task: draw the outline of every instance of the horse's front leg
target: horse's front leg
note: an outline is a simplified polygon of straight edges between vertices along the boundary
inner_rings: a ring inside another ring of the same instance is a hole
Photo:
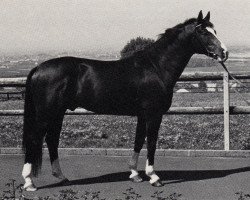
[[[158,133],[162,119],[162,115],[158,114],[160,115],[154,115],[147,118],[146,126],[147,128],[147,152],[148,150],[146,165],[145,171],[147,176],[150,178],[150,181],[149,181],[152,186],[159,187],[163,186],[163,185],[160,180],[160,179],[156,174],[154,170],[154,158],[156,149],[156,145],[158,137]]]
[[[131,175],[129,177],[132,182],[142,182],[142,178],[139,175],[137,168],[139,156],[141,150],[145,141],[146,133],[146,125],[145,116],[138,116],[138,120],[137,124],[135,142],[134,147],[134,151],[129,163],[129,167],[131,171]]]

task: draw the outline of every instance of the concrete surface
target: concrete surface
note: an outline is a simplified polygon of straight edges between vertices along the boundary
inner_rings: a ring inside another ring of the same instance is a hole
[[[238,199],[235,193],[241,191],[246,194],[250,194],[250,158],[231,158],[199,157],[156,157],[155,165],[155,169],[165,185],[160,188],[155,188],[150,185],[145,176],[143,176],[145,181],[141,183],[132,183],[128,180],[129,172],[127,165],[128,157],[124,156],[120,157],[95,155],[85,156],[87,155],[77,156],[61,156],[61,161],[62,169],[70,181],[68,186],[60,186],[56,184],[56,180],[51,174],[51,169],[49,159],[45,152],[42,171],[38,178],[34,178],[34,181],[39,190],[35,192],[25,192],[26,197],[33,198],[40,196],[53,196],[53,194],[58,194],[60,190],[69,189],[77,190],[82,194],[86,191],[100,191],[100,197],[108,199],[124,199],[124,193],[128,188],[133,187],[135,191],[141,195],[143,200],[152,199],[151,196],[155,191],[163,191],[162,197],[166,197],[173,193],[183,194],[179,199],[196,200],[233,200]],[[5,184],[11,179],[15,179],[18,184],[23,183],[21,172],[23,164],[23,155],[0,155],[0,195],[5,188]],[[139,162],[139,168],[141,174],[144,175],[145,160],[145,156],[141,156]]]

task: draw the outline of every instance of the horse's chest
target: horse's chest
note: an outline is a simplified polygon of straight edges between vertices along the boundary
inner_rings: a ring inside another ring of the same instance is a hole
[[[165,112],[170,108],[172,101],[173,93],[173,89],[165,86],[163,83],[156,82],[156,83],[149,85],[139,91],[139,99],[141,99],[141,105],[143,109],[158,110]]]

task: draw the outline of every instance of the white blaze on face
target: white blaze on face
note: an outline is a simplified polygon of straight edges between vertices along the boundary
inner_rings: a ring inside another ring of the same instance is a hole
[[[222,43],[224,42],[221,42],[219,38],[217,36],[214,30],[215,29],[210,28],[212,27],[208,27],[206,28],[208,32],[212,33],[219,41],[221,45],[221,48],[223,48],[225,53],[226,51],[227,53],[227,49],[226,46]]]

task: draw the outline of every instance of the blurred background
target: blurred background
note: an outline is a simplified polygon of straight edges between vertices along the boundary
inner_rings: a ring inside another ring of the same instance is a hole
[[[215,26],[218,36],[222,40],[229,50],[230,54],[226,64],[231,72],[250,72],[250,39],[249,35],[250,29],[250,0],[244,0],[147,0],[67,0],[42,1],[38,0],[0,0],[0,78],[26,77],[30,70],[38,64],[48,59],[61,56],[77,56],[103,60],[120,59],[122,50],[131,40],[139,37],[151,41],[156,40],[159,34],[163,33],[166,29],[193,17],[197,17],[201,9],[205,16],[209,10],[211,14],[211,21]],[[66,116],[65,119],[60,142],[60,147],[113,147],[132,148],[136,123],[136,118],[132,117],[104,116],[96,116]],[[159,137],[158,147],[168,149],[223,149],[223,115],[214,115],[165,115]],[[222,81],[201,81],[199,82],[186,82],[178,83],[176,87],[172,106],[178,107],[189,106],[223,106]],[[0,147],[21,147],[22,117],[12,116],[0,116]],[[250,119],[248,115],[238,115],[230,117],[230,140],[232,149],[250,149],[250,142],[249,129]],[[6,110],[23,109],[24,88],[0,87],[0,110]],[[184,72],[219,72],[223,71],[222,67],[215,61],[205,56],[194,55]],[[232,81],[230,85],[231,97],[231,105],[240,105],[245,106],[244,100],[231,89],[237,89],[245,98],[250,99],[249,88],[243,88]]]

